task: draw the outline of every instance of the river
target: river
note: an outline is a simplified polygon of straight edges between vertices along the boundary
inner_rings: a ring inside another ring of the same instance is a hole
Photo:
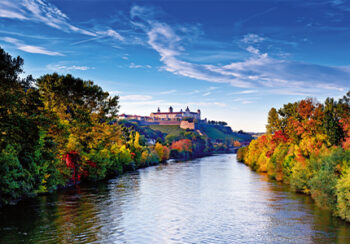
[[[331,216],[330,212],[317,207],[308,196],[291,192],[288,186],[271,181],[264,175],[253,172],[246,166],[237,162],[234,154],[212,156],[181,163],[170,163],[138,170],[98,184],[82,185],[56,193],[22,201],[18,205],[0,208],[0,243],[153,243],[350,243],[350,224]]]

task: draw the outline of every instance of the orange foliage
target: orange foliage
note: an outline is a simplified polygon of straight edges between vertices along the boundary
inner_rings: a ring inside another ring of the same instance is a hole
[[[234,147],[240,147],[241,145],[241,143],[239,141],[235,140],[234,143]]]
[[[187,139],[181,139],[183,140],[176,141],[172,143],[171,148],[172,149],[178,150],[180,152],[184,152],[182,151],[188,152],[192,152],[192,144],[191,140]]]

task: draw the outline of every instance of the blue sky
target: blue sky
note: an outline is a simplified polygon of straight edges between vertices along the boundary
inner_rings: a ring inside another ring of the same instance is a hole
[[[146,115],[160,107],[164,111],[171,105],[177,110],[188,107],[193,110],[201,109],[204,118],[227,121],[234,130],[264,131],[268,112],[271,107],[281,107],[284,103],[296,101],[310,96],[322,101],[328,96],[339,97],[346,93],[350,86],[350,1],[340,0],[276,1],[202,1],[198,0],[176,1],[76,0],[72,1],[64,0],[0,0],[0,45],[12,55],[19,55],[25,59],[25,73],[38,77],[47,73],[58,72],[92,80],[114,95],[120,95],[121,113]]]

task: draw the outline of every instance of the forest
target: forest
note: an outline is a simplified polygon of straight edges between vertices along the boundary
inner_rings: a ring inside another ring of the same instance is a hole
[[[327,98],[323,104],[309,97],[297,102],[285,104],[281,109],[272,108],[268,114],[268,121],[265,134],[254,140],[246,147],[240,148],[237,154],[237,160],[243,162],[254,170],[260,172],[266,172],[270,178],[289,184],[294,191],[310,195],[319,206],[330,210],[332,214],[350,222],[350,91],[338,100]]]
[[[188,159],[209,154],[214,152],[227,150],[227,145],[214,145],[209,138],[194,131],[184,131],[180,136],[162,139],[162,132],[142,129],[116,120],[119,108],[119,97],[110,95],[92,81],[85,81],[72,75],[46,74],[35,80],[31,75],[23,77],[23,59],[19,57],[13,57],[0,48],[0,79],[1,83],[0,92],[0,205],[13,204],[24,198],[50,192],[85,181],[96,181],[128,171],[164,162],[170,158],[181,159]],[[151,137],[161,137],[153,144],[147,143],[146,136]]]

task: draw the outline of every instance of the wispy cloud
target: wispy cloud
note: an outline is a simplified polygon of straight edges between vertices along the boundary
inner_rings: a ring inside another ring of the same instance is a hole
[[[268,9],[267,9],[261,12],[258,12],[252,15],[238,21],[234,24],[236,29],[240,28],[244,24],[247,22],[259,17],[260,17],[269,13],[275,10],[276,8],[277,7],[273,7]]]
[[[75,44],[79,44],[108,37],[118,41],[124,41],[124,37],[119,33],[112,29],[107,27],[103,30],[90,30],[86,28],[79,27],[76,25],[71,24],[69,17],[58,8],[52,4],[47,2],[44,0],[2,0],[0,3],[0,18],[4,18],[17,19],[24,21],[29,21],[44,24],[56,29],[66,32],[71,33],[77,33],[93,37],[89,39],[73,43]]]
[[[137,7],[137,11],[131,9],[132,15],[135,19],[132,23],[137,23],[135,26],[146,32],[149,46],[157,52],[160,56],[160,60],[163,64],[162,69],[177,75],[205,81],[220,83],[226,83],[236,87],[245,88],[254,88],[254,90],[265,88],[284,90],[303,89],[314,89],[315,93],[320,92],[322,86],[325,88],[324,84],[332,84],[331,86],[327,86],[326,89],[336,91],[344,90],[348,83],[349,71],[338,67],[333,67],[290,60],[278,59],[270,56],[265,52],[261,52],[254,44],[264,41],[267,39],[256,34],[249,34],[243,37],[244,42],[249,45],[246,49],[248,57],[240,61],[231,62],[223,65],[219,64],[198,64],[193,62],[185,61],[182,58],[186,52],[184,40],[178,33],[177,29],[165,23],[154,19],[154,14],[148,13],[149,9],[142,9],[142,7]],[[273,8],[266,11],[266,13],[273,10]]]
[[[145,68],[149,69],[153,67],[150,65],[138,65],[134,63],[130,63],[129,68],[136,69],[141,68],[145,69]]]
[[[169,90],[161,92],[160,93],[160,94],[165,95],[172,94],[176,92],[176,90],[172,89],[174,90]]]
[[[265,40],[265,38],[260,36],[256,34],[250,33],[251,34],[247,34],[240,40],[244,43],[248,44],[257,43],[261,42]]]
[[[68,71],[75,70],[84,71],[92,69],[95,69],[95,67],[82,66],[74,65],[69,66],[63,65],[59,65],[55,64],[57,65],[47,65],[47,68],[51,70],[57,71],[58,70],[64,70]]]
[[[203,94],[203,96],[207,96],[211,95],[211,92],[207,92]]]
[[[244,90],[239,92],[233,93],[236,94],[249,94],[256,93],[259,91],[257,90]]]
[[[148,38],[148,43],[154,50],[158,52],[164,65],[162,68],[167,71],[179,75],[196,79],[220,83],[229,83],[235,86],[242,87],[249,87],[252,85],[248,82],[238,80],[233,75],[229,76],[216,73],[209,69],[207,65],[196,64],[184,61],[179,58],[180,53],[184,51],[184,47],[180,43],[181,39],[169,25],[153,20],[146,19],[151,14],[145,14],[138,6],[136,12],[135,7],[130,11],[135,19],[137,13],[137,18],[143,20],[143,22],[138,22],[137,26],[145,30]]]
[[[98,31],[97,34],[99,34],[103,36],[108,36],[113,38],[117,40],[123,41],[126,39],[117,32],[111,29],[109,29],[105,31]]]
[[[14,38],[9,37],[5,37],[5,38],[0,39],[6,42],[13,44],[18,49],[28,53],[40,54],[52,56],[64,56],[62,53],[48,50],[43,47],[31,45],[26,44],[19,40]]]

